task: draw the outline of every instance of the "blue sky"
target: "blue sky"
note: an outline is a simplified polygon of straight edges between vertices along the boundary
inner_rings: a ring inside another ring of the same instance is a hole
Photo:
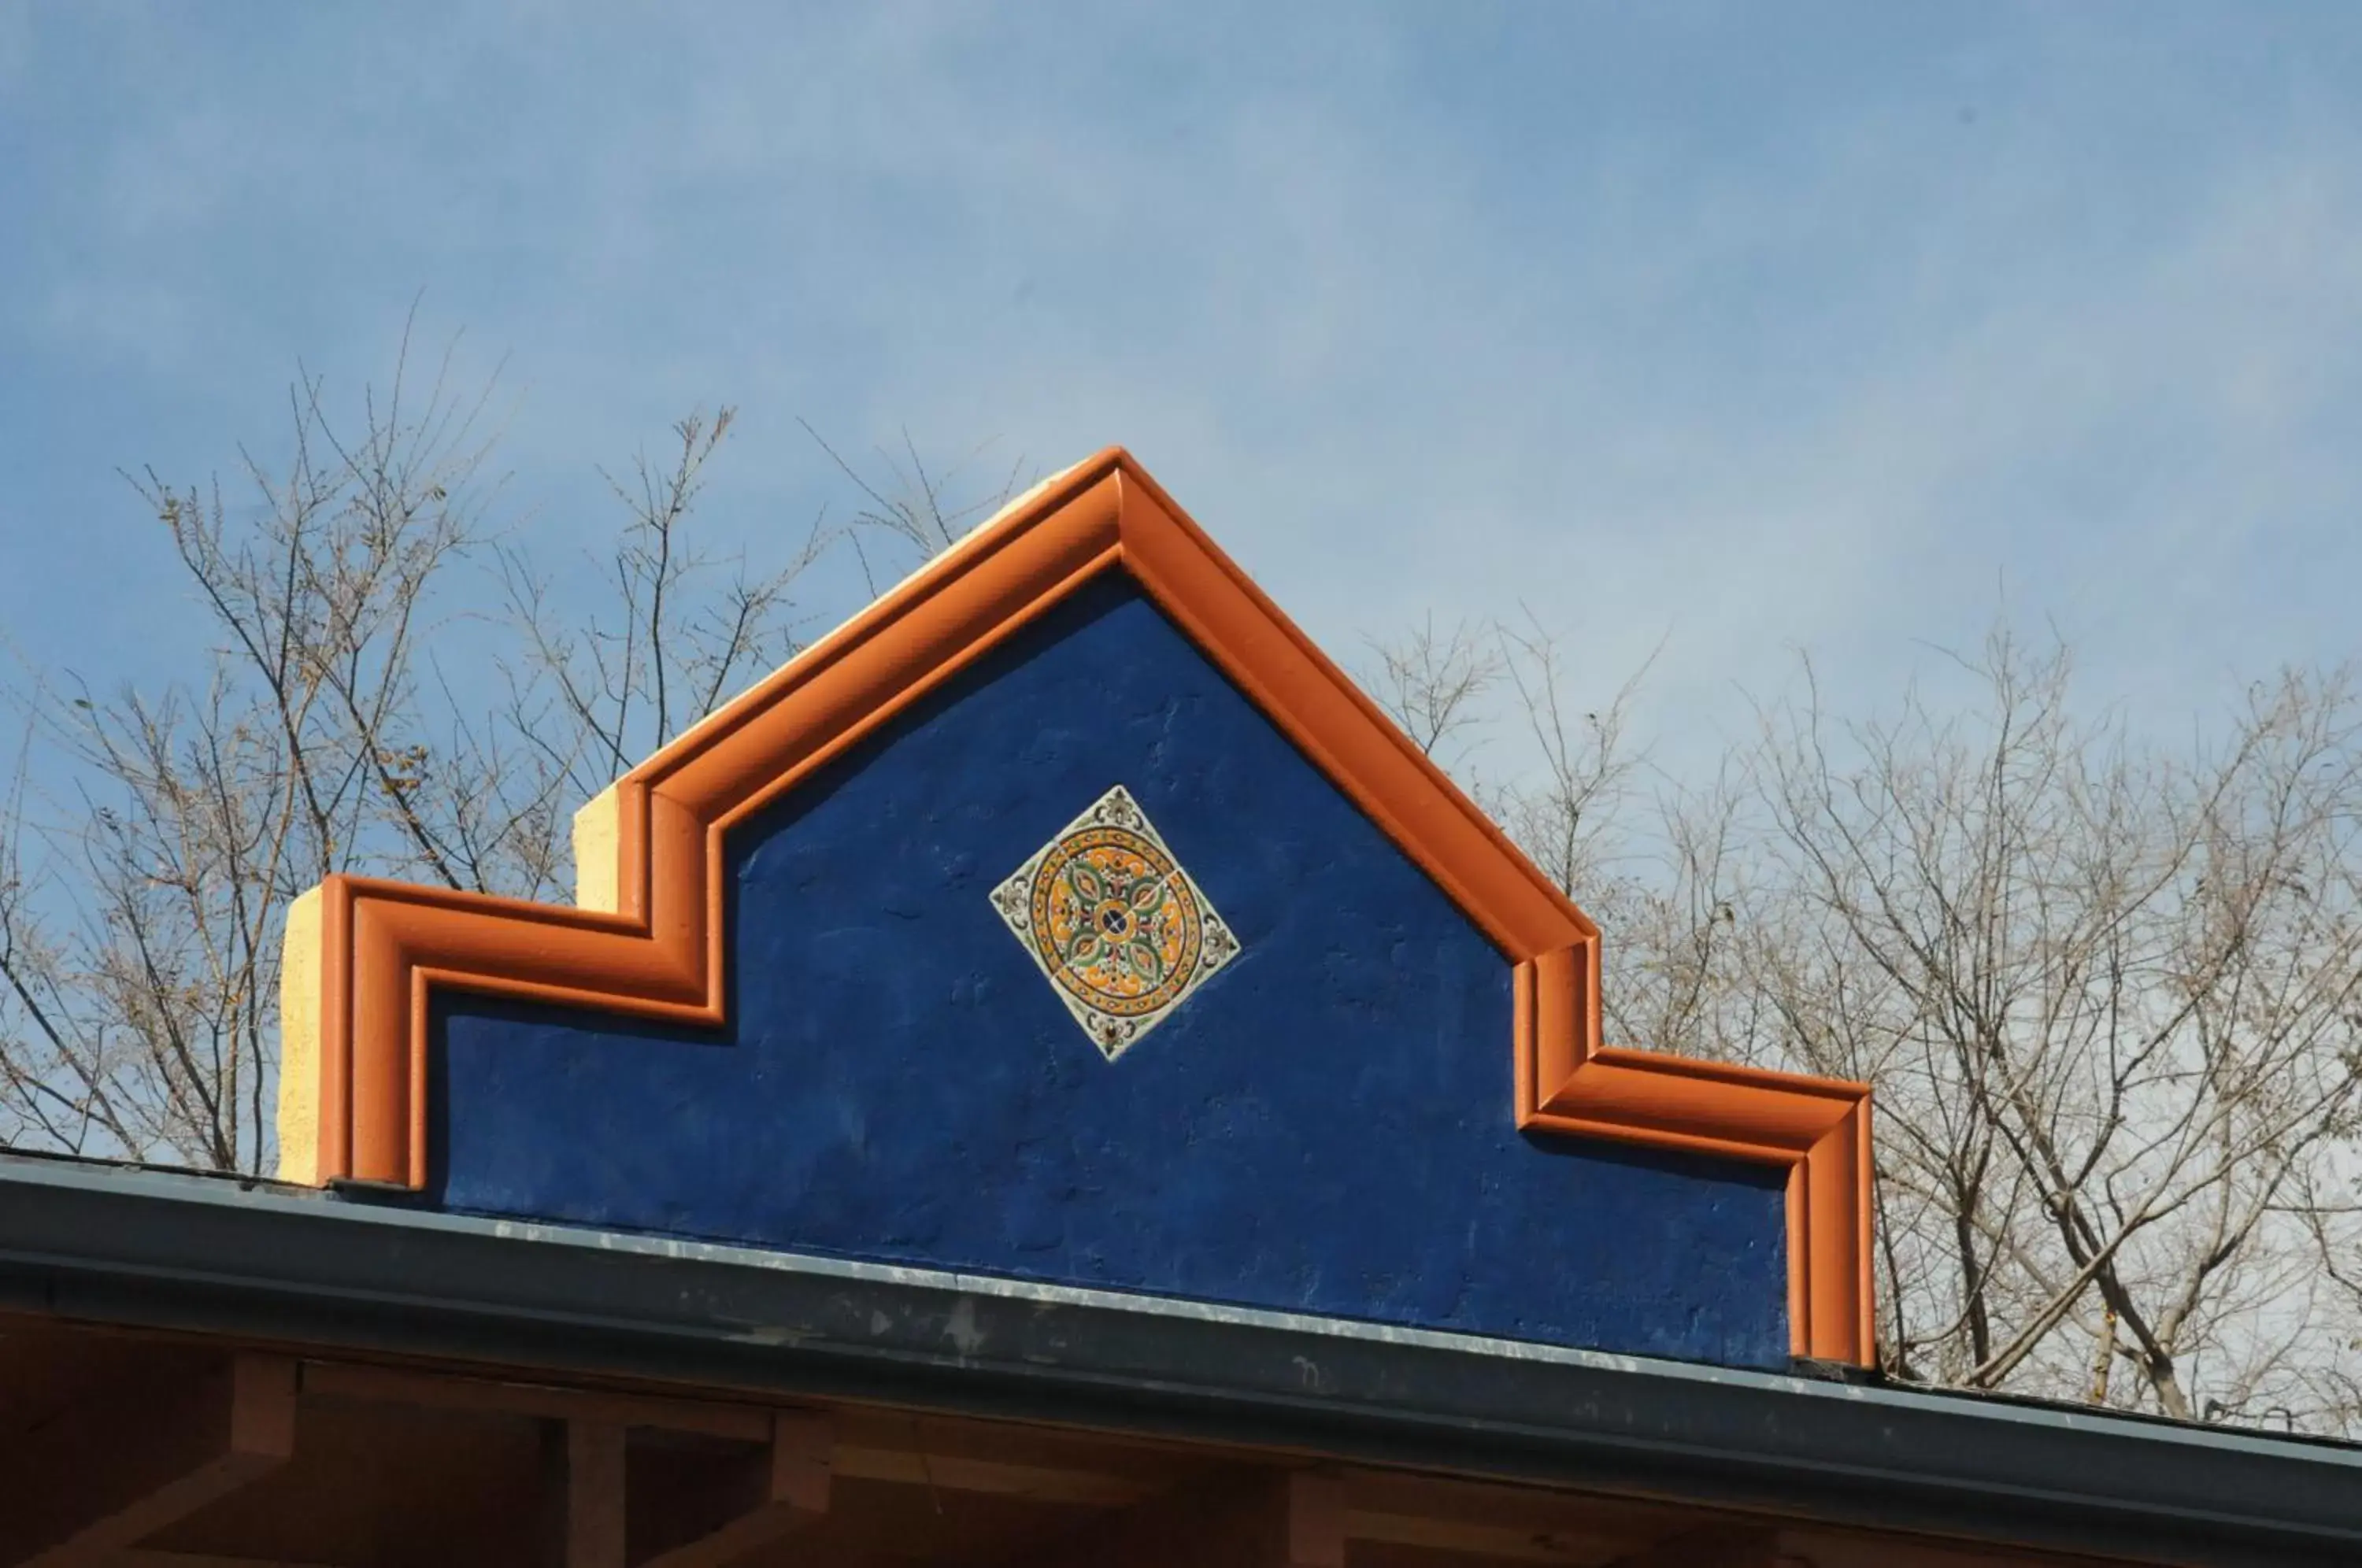
[[[0,620],[19,649],[95,676],[169,674],[187,652],[193,614],[118,466],[194,479],[274,438],[299,358],[346,393],[384,370],[405,312],[522,392],[505,450],[513,520],[546,550],[613,527],[594,478],[694,403],[736,403],[743,421],[710,499],[720,536],[796,536],[843,489],[795,425],[804,417],[849,448],[896,436],[1052,469],[1112,441],[1131,448],[1315,635],[1349,657],[1365,632],[1526,605],[1572,639],[1604,694],[1661,643],[1644,721],[1676,744],[1730,730],[1805,646],[1846,693],[1893,693],[1929,646],[1971,643],[1998,602],[2078,640],[2093,690],[2171,724],[2280,662],[2345,659],[2362,629],[2362,6],[2269,5],[1026,6],[111,6],[0,0]]]

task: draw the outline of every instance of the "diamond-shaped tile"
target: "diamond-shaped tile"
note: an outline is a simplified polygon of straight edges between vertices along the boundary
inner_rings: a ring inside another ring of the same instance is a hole
[[[1118,784],[1029,858],[990,894],[992,904],[1092,1041],[1111,1062],[1181,1004],[1202,982],[1240,951],[1238,941],[1128,791]]]

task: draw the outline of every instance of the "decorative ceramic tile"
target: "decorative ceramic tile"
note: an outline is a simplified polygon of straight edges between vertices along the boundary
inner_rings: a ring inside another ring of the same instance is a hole
[[[1238,953],[1240,944],[1126,790],[1118,784],[1026,861],[989,895],[994,906],[1095,1044],[1111,1061],[1181,1004],[1198,985]]]

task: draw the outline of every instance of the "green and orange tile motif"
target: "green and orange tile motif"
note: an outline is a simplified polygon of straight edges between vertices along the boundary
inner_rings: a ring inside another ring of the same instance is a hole
[[[1070,823],[991,892],[991,902],[1092,1041],[1111,1062],[1180,1005],[1201,983],[1239,952],[1241,944],[1128,791],[1118,784]]]

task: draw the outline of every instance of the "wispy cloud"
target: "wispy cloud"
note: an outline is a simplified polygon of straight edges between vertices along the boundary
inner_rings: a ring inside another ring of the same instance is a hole
[[[2084,639],[2099,681],[2164,712],[2236,670],[2355,651],[2345,583],[2362,580],[2362,467],[2352,455],[2362,363],[2362,113],[2335,84],[2362,53],[2362,21],[2334,9],[2006,11],[1911,20],[1886,7],[1429,13],[878,6],[832,15],[714,6],[683,13],[537,7],[327,14],[231,38],[163,7],[18,25],[3,127],[37,155],[0,175],[0,205],[33,219],[1,263],[17,499],[0,512],[12,573],[91,581],[75,541],[20,530],[38,513],[121,511],[86,469],[153,454],[194,465],[269,427],[270,397],[296,354],[348,379],[379,366],[393,323],[422,286],[432,324],[465,323],[532,384],[511,455],[557,533],[583,515],[584,474],[694,402],[740,402],[747,421],[715,497],[717,520],[752,535],[806,518],[830,485],[795,416],[857,447],[910,428],[940,450],[986,440],[1052,466],[1111,439],[1131,443],[1286,604],[1333,646],[1415,616],[1532,608],[1570,633],[1605,690],[1661,641],[1654,718],[1672,732],[1728,722],[1733,681],[1762,683],[1800,644],[1862,690],[1887,685],[1921,640],[1965,641],[2000,595]],[[0,606],[69,647],[78,624],[23,595]],[[121,389],[123,417],[90,432],[91,381]]]

